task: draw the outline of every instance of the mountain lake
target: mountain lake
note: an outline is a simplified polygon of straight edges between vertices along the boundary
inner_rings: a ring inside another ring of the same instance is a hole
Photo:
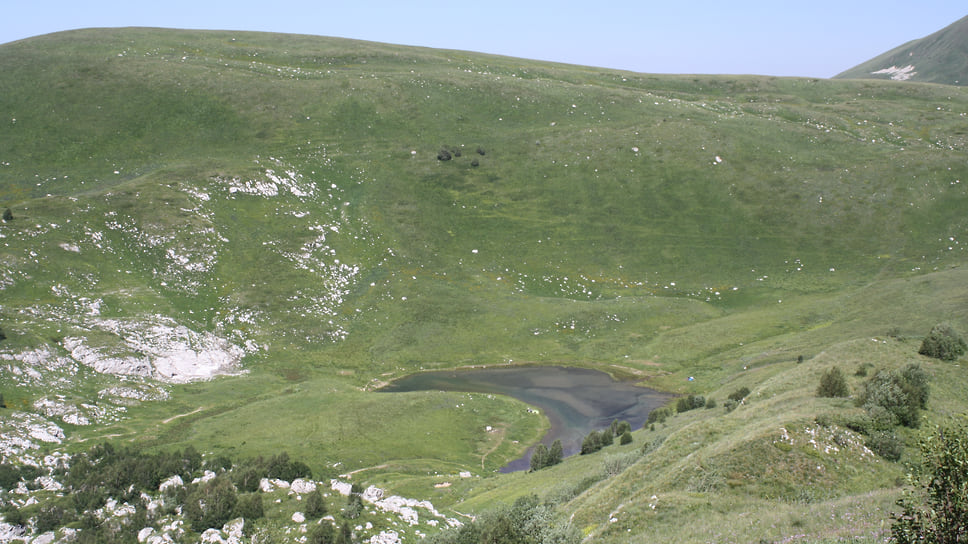
[[[550,420],[551,428],[540,442],[549,446],[557,439],[561,440],[565,456],[579,453],[583,439],[589,432],[607,427],[616,419],[628,421],[634,431],[643,425],[651,411],[666,404],[672,395],[614,379],[604,372],[582,368],[539,366],[522,367],[497,367],[477,369],[425,372],[410,375],[396,380],[378,391],[385,392],[440,391],[488,393],[511,396],[539,410]],[[528,470],[532,446],[523,457],[507,464],[500,472]]]

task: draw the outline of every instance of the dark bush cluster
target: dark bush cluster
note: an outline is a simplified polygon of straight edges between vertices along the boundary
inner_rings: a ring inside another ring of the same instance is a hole
[[[186,500],[183,510],[183,514],[190,523],[192,530],[196,532],[202,532],[209,528],[220,528],[232,518],[238,501],[238,495],[236,489],[228,478],[220,476],[193,487]]]
[[[616,436],[620,438],[620,444],[624,445],[632,442],[631,429],[631,425],[626,421],[615,420],[609,427],[599,431],[591,431],[583,440],[580,453],[583,455],[597,452],[603,448],[613,444]]]
[[[680,397],[677,402],[676,412],[681,413],[706,406],[706,400],[704,396],[700,395],[693,395],[691,394],[684,397]]]
[[[926,408],[929,392],[928,377],[918,364],[911,364],[899,370],[881,371],[875,374],[865,385],[864,394],[859,400],[870,418],[872,430],[886,430],[898,424],[916,429],[920,423],[920,411]]]
[[[816,393],[818,397],[825,397],[829,398],[846,397],[850,395],[850,390],[845,376],[838,367],[832,367],[822,374],[818,388]]]
[[[899,461],[903,452],[903,444],[893,431],[876,431],[868,436],[865,441],[865,445],[876,454],[890,461],[894,462]]]
[[[675,413],[670,406],[663,406],[650,412],[646,421],[645,425],[650,426],[654,425],[656,423],[663,423]]]
[[[453,159],[462,157],[462,150],[461,146],[444,146],[437,152],[437,159],[440,161],[450,161]],[[481,164],[479,158],[473,158],[469,164],[473,167],[477,167]],[[486,153],[483,147],[478,146],[476,150],[477,155],[484,156]]]
[[[952,361],[956,360],[964,354],[968,348],[965,341],[957,331],[949,323],[942,323],[933,327],[929,333],[924,339],[918,353],[926,356],[947,361]]]
[[[839,425],[865,435],[865,445],[872,451],[890,461],[899,461],[903,453],[903,441],[895,434],[895,428],[899,425],[910,427],[918,427],[920,423],[920,411],[926,408],[929,392],[928,376],[918,364],[910,364],[900,369],[879,371],[866,382],[862,393],[857,400],[857,405],[864,409],[864,413],[842,413],[822,414],[816,417],[817,423],[823,426]]]
[[[0,490],[11,490],[16,488],[22,477],[22,467],[20,467],[3,463],[4,464],[0,464]]]
[[[727,412],[731,412],[740,405],[743,401],[751,392],[749,388],[745,386],[743,386],[728,395],[727,399],[724,403],[724,407]]]
[[[559,464],[563,458],[563,448],[560,440],[555,440],[550,448],[547,447],[543,444],[538,444],[533,451],[530,463],[530,470],[534,471]]]
[[[297,478],[312,478],[312,471],[305,463],[290,460],[287,451],[268,458],[258,457],[240,462],[238,466],[232,472],[232,481],[242,492],[252,492],[256,491],[262,478],[275,478],[287,481],[291,481]]]

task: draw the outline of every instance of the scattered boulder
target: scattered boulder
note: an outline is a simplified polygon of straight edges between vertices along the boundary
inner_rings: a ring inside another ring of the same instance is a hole
[[[302,479],[296,478],[298,479],[293,480],[290,487],[292,493],[299,494],[301,495],[310,493],[316,490],[317,487],[314,481]]]

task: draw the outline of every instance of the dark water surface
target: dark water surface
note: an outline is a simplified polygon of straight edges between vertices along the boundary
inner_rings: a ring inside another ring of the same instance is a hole
[[[628,421],[634,430],[640,428],[652,410],[665,404],[672,396],[626,382],[617,381],[603,372],[587,369],[563,367],[499,367],[493,368],[417,373],[397,380],[379,391],[386,392],[400,392],[433,390],[490,393],[511,396],[537,408],[550,420],[551,428],[541,442],[549,446],[559,438],[566,456],[579,452],[582,440],[591,431],[607,427],[615,419]],[[513,461],[501,469],[502,473],[529,469],[530,448],[521,459]]]

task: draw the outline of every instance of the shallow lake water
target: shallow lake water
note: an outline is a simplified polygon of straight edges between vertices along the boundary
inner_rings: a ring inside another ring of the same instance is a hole
[[[665,404],[672,396],[626,382],[617,381],[603,372],[587,369],[563,367],[496,367],[492,368],[418,373],[396,380],[379,391],[386,392],[399,392],[433,390],[490,393],[511,396],[539,409],[550,420],[551,428],[540,442],[549,446],[557,439],[561,440],[565,456],[578,453],[583,439],[589,432],[607,427],[615,419],[628,421],[634,430],[640,428],[652,410]],[[529,469],[530,447],[525,455],[502,468],[502,473]]]

